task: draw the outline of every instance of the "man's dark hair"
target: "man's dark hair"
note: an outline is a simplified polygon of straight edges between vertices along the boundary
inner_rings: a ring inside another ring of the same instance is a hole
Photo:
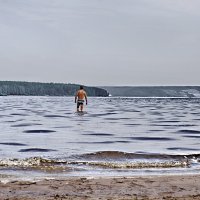
[[[83,86],[81,84],[80,89],[83,89]]]

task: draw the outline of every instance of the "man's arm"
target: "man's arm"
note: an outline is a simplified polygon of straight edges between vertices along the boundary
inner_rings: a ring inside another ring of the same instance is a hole
[[[78,93],[78,91],[75,96],[75,102],[76,104]]]
[[[87,97],[86,91],[85,94],[86,106],[88,104]]]

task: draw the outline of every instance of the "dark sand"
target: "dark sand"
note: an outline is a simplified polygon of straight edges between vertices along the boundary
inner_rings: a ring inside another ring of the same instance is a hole
[[[143,199],[145,200],[150,199],[154,200],[161,199],[182,199],[187,200],[196,199],[200,199],[200,175],[170,175],[166,176],[136,177],[124,178],[103,177],[101,178],[65,178],[57,180],[44,180],[35,182],[19,181],[14,181],[7,183],[0,183],[0,200],[50,200],[59,199],[57,200],[66,199],[78,199],[82,200],[89,199],[132,199]]]

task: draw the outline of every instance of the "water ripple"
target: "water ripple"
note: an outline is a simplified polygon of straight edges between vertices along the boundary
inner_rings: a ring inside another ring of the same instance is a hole
[[[1,142],[0,145],[4,145],[13,146],[28,146],[25,144],[21,143],[7,142]]]
[[[187,130],[179,130],[178,133],[189,134],[200,134],[200,131],[196,130],[189,130],[185,129]]]
[[[26,130],[22,132],[27,133],[48,133],[57,132],[53,130],[48,130],[42,129],[44,130]]]
[[[120,137],[123,138],[134,140],[149,141],[155,141],[153,140],[158,141],[168,141],[177,140],[175,138],[161,137]]]
[[[30,148],[26,149],[22,149],[17,152],[50,152],[55,151],[57,150],[50,149],[36,148]]]

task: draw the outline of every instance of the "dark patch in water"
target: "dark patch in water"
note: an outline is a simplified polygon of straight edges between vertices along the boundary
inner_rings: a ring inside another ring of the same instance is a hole
[[[200,113],[194,112],[190,114],[196,115],[200,115]]]
[[[74,120],[72,121],[81,122],[85,121],[89,121],[91,120],[81,119],[79,120]],[[80,122],[79,126],[81,124]]]
[[[200,136],[195,136],[187,135],[189,136],[184,136],[182,137],[191,138],[200,138]]]
[[[142,111],[137,110],[130,110],[130,112],[137,112],[138,113]]]
[[[48,133],[55,132],[57,131],[51,130],[26,130],[22,132],[27,133]]]
[[[69,115],[73,113],[70,112],[68,112],[66,113],[63,114]]]
[[[128,123],[129,124],[125,124],[123,125],[132,126],[138,126],[142,124],[140,124]]]
[[[182,151],[192,150],[197,151],[195,150],[200,150],[200,149],[191,148],[177,147],[173,147],[171,148],[167,148],[167,150],[184,150]]]
[[[159,112],[150,112],[150,114],[158,116],[158,115],[161,116],[163,114]]]
[[[137,151],[134,153],[139,154],[147,154],[147,152],[141,151]]]
[[[106,120],[119,120],[119,118],[103,118]]]
[[[89,134],[83,134],[81,135],[85,135],[98,136],[113,136],[114,134],[100,133],[93,133]]]
[[[65,118],[65,116],[61,115],[44,115],[44,117],[51,118]]]
[[[13,120],[3,121],[6,122],[11,123],[23,121],[25,119],[20,119],[18,120]]]
[[[97,117],[110,115],[117,114],[117,113],[112,112],[110,113],[105,113],[93,114],[89,114],[89,116],[93,117]]]
[[[30,116],[27,114],[16,113],[13,113],[9,115],[16,116]]]
[[[29,109],[22,109],[24,108],[18,110],[29,111],[33,111]]]
[[[155,124],[155,121],[154,123],[150,125],[154,126],[167,127],[172,127],[179,126],[179,125],[165,124]]]
[[[178,132],[178,133],[191,134],[200,134],[200,131],[194,130],[181,130],[179,131]]]
[[[11,127],[19,127],[32,126],[37,125],[41,125],[43,124],[35,123],[25,123],[21,124],[11,125]]]
[[[183,127],[193,127],[197,125],[189,124],[183,124],[178,126]]]
[[[114,141],[104,141],[102,142],[70,142],[68,143],[81,144],[112,144],[116,142]]]
[[[121,137],[124,138],[134,140],[149,141],[167,141],[176,140],[176,139],[164,137]]]
[[[119,117],[119,118],[116,119],[123,120],[128,120],[132,118],[128,118],[122,117],[124,118]]]
[[[174,120],[167,120],[165,121],[164,119],[163,121],[159,121],[156,123],[178,123],[182,121]]]
[[[130,143],[132,141],[114,141],[117,143]]]
[[[120,110],[123,112],[135,113],[133,112],[138,113],[142,111],[137,110],[133,110],[129,109],[131,110],[125,109]]]
[[[6,142],[2,142],[4,143],[0,143],[0,145],[4,145],[15,146],[28,146],[26,144],[18,143]]]
[[[0,115],[0,118],[4,117],[8,117],[8,115]]]
[[[22,149],[17,152],[48,152],[55,151],[57,150],[49,149],[35,148],[31,148],[27,149]]]
[[[196,125],[188,124],[155,124],[155,122],[151,125],[153,126],[157,126],[170,127],[189,127],[194,126]]]
[[[183,115],[175,115],[175,117],[182,118],[186,116]]]
[[[56,128],[72,128],[74,126],[56,126],[58,127],[53,127]]]
[[[111,144],[116,142],[113,141],[105,141],[101,142],[92,142],[95,144]]]

